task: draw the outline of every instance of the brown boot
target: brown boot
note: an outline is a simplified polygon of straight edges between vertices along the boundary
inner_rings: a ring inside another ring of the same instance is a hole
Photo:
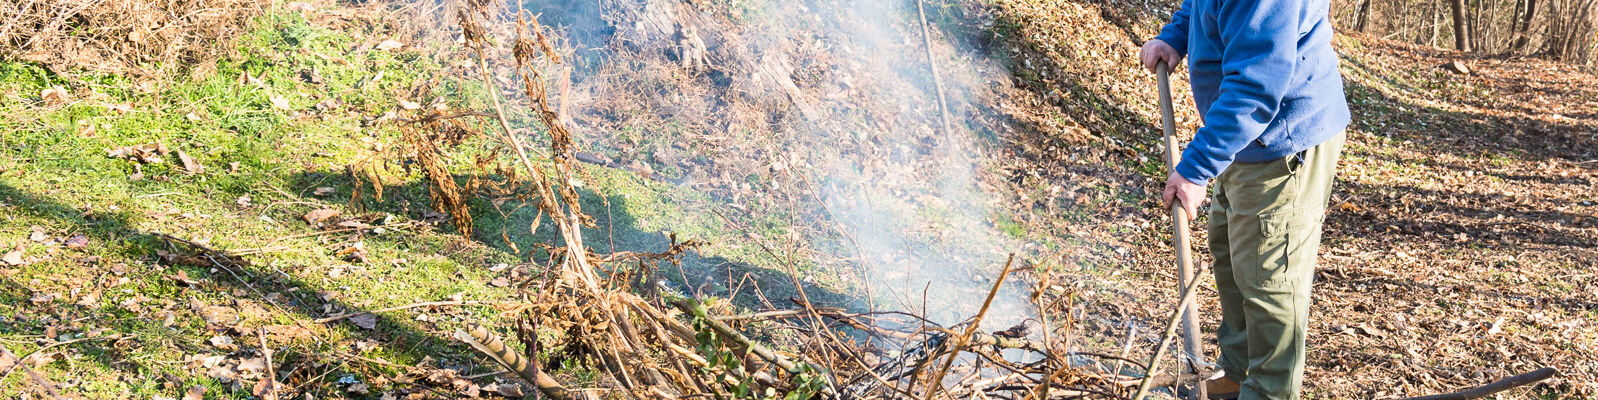
[[[1210,399],[1234,399],[1238,398],[1240,391],[1240,384],[1229,377],[1224,376],[1217,379],[1211,380],[1205,382],[1206,391]]]

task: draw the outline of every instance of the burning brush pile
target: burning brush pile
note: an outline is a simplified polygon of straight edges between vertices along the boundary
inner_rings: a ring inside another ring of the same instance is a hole
[[[1055,310],[1070,309],[1069,296],[1036,307],[1037,317],[995,332],[982,324],[1006,280],[1029,269],[1008,263],[993,281],[979,311],[960,322],[944,325],[916,313],[888,311],[857,312],[812,304],[798,278],[792,280],[797,293],[791,307],[735,316],[718,303],[660,293],[652,276],[659,267],[676,263],[701,243],[673,239],[669,250],[659,253],[597,253],[585,244],[581,229],[596,227],[577,199],[583,177],[564,104],[551,104],[550,83],[565,91],[567,78],[545,74],[561,67],[563,56],[550,44],[543,27],[526,13],[516,16],[514,29],[495,29],[495,14],[486,0],[470,0],[456,13],[463,36],[488,87],[494,109],[483,112],[431,107],[397,120],[405,131],[407,146],[433,183],[434,206],[457,219],[470,218],[461,200],[479,190],[519,198],[537,207],[558,234],[557,244],[546,246],[552,261],[543,281],[528,286],[519,305],[505,309],[514,317],[515,344],[495,333],[501,329],[474,325],[454,335],[535,386],[548,398],[996,398],[1019,399],[1080,398],[1128,398],[1148,369],[1146,364],[1117,355],[1064,352],[1073,321],[1070,316],[1050,321]],[[498,148],[477,163],[502,179],[491,182],[475,179],[457,186],[438,156],[469,136],[488,136]],[[493,53],[507,51],[514,60],[514,76],[543,137],[512,130],[504,108],[513,106],[494,84]],[[539,332],[559,332],[560,357],[577,360],[601,372],[602,378],[579,387],[541,366]],[[508,49],[492,48],[490,34],[513,36]],[[547,149],[534,148],[532,143],[547,143]]]

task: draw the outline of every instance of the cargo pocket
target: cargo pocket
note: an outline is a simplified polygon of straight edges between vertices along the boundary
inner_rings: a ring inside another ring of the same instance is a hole
[[[1308,267],[1295,257],[1295,253],[1305,251],[1302,247],[1319,221],[1312,209],[1277,210],[1258,216],[1259,220],[1261,237],[1257,254],[1260,258],[1259,266],[1251,280],[1255,287],[1266,289],[1281,288],[1287,286],[1299,270]]]

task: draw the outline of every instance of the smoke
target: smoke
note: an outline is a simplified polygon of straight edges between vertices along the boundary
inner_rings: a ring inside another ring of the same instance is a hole
[[[578,38],[577,48],[605,48],[587,62],[603,66],[579,72],[581,124],[588,125],[586,141],[625,156],[631,146],[602,134],[640,126],[640,121],[668,121],[709,136],[692,145],[718,149],[713,163],[683,164],[709,188],[739,187],[738,178],[773,165],[807,178],[766,189],[799,191],[823,213],[812,232],[842,231],[842,235],[813,237],[861,272],[872,308],[923,312],[938,323],[953,323],[975,315],[1014,243],[991,226],[990,195],[980,180],[985,148],[978,134],[1000,129],[980,111],[987,82],[1010,79],[1008,72],[942,29],[932,28],[932,62],[938,65],[949,109],[950,129],[944,130],[915,0],[738,0],[699,2],[663,0],[547,0],[527,3],[547,20],[572,21],[569,28],[611,36]],[[995,299],[985,326],[1002,328],[1032,315],[1019,285],[1008,285]],[[928,18],[948,22],[961,5],[928,4]],[[572,3],[599,4],[597,9]]]

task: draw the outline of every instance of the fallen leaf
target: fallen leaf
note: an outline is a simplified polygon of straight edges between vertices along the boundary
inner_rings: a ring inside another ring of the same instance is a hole
[[[168,154],[170,152],[168,148],[161,144],[157,143],[147,143],[147,144],[128,146],[107,150],[107,157],[126,159],[143,163],[158,163],[162,162],[161,156]]]
[[[368,385],[364,383],[355,383],[346,388],[346,391],[351,393],[358,394],[368,394],[370,389]]]
[[[3,351],[0,351],[0,371],[10,370],[14,366],[20,361],[15,354],[7,350]]]
[[[95,124],[86,122],[82,122],[78,124],[78,132],[81,137],[94,137],[97,132],[97,128]]]
[[[502,396],[512,398],[521,398],[526,396],[524,390],[520,384],[512,383],[503,383],[505,384],[500,384],[495,388],[495,392]]]
[[[313,191],[313,195],[318,196],[325,196],[332,193],[336,190],[331,187],[319,187]]]
[[[336,255],[341,257],[346,261],[360,263],[367,263],[367,252],[362,241],[358,241],[337,252]]]
[[[85,307],[94,307],[98,305],[99,300],[100,296],[98,292],[89,292],[79,299],[80,300],[74,304]]]
[[[65,245],[69,248],[74,249],[80,249],[85,247],[88,243],[88,237],[81,235],[74,235],[65,241]]]
[[[251,75],[246,71],[241,71],[240,83],[245,83],[256,86],[260,87],[264,87],[264,81],[261,79]]]
[[[15,266],[25,265],[26,263],[23,257],[23,250],[19,247],[0,256],[0,262],[10,265]]]
[[[281,384],[271,379],[260,379],[254,386],[251,393],[258,398],[276,398],[275,393],[281,388]]]
[[[304,81],[311,84],[320,85],[324,83],[324,79],[316,69],[308,69],[300,71],[300,78]]]
[[[234,324],[239,320],[238,312],[234,309],[230,307],[213,305],[204,307],[199,310],[199,315],[207,324],[223,326]]]
[[[47,241],[48,237],[39,227],[34,227],[34,230],[30,231],[29,240],[35,242],[42,242]]]
[[[270,95],[269,100],[273,107],[276,108],[287,111],[292,111],[292,106],[286,98],[276,95]]]
[[[266,367],[265,357],[261,358],[254,358],[244,359],[235,367],[238,371],[250,374],[258,374],[265,371],[267,366]]]
[[[235,200],[235,204],[239,206],[250,206],[252,201],[252,197],[247,194],[239,196]]]
[[[195,385],[188,388],[181,400],[204,400],[204,394],[206,391],[206,387],[201,385]]]
[[[421,108],[421,105],[418,103],[406,100],[398,100],[401,107],[407,110],[417,110]]]
[[[123,103],[109,104],[105,106],[110,110],[120,114],[131,112],[133,109],[132,103],[125,102]]]
[[[204,167],[185,152],[179,149],[176,153],[181,163],[186,175],[192,175],[201,173],[204,171]]]
[[[1360,211],[1360,207],[1348,201],[1343,201],[1336,207],[1341,211],[1349,211],[1356,212]]]
[[[41,90],[40,95],[41,99],[49,106],[55,106],[63,104],[68,101],[68,95],[65,89],[59,86],[53,86]]]
[[[497,287],[505,287],[509,286],[510,282],[508,278],[501,276],[502,277],[497,277],[490,281],[490,285]]]
[[[304,220],[309,224],[316,225],[323,221],[341,214],[340,211],[332,209],[320,209],[309,212],[303,216]]]
[[[189,277],[185,270],[179,270],[174,274],[167,276],[181,286],[192,287],[199,286],[200,282]]]
[[[363,314],[356,315],[349,318],[350,321],[357,326],[368,330],[372,330],[376,328],[377,319],[375,315],[368,313],[361,313]]]
[[[229,349],[233,347],[234,343],[234,339],[228,336],[220,335],[211,337],[208,341],[212,346],[217,347],[223,349]]]
[[[397,40],[389,39],[381,42],[375,46],[375,49],[383,51],[395,49],[399,48],[405,45]]]
[[[185,119],[189,121],[190,122],[199,122],[201,119],[197,114],[193,112],[188,112],[190,113],[185,114]]]

